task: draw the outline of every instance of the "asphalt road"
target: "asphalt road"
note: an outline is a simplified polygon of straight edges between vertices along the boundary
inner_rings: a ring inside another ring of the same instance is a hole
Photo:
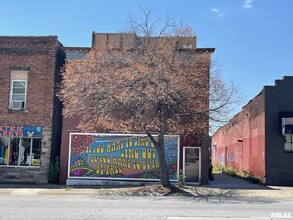
[[[151,197],[112,196],[82,195],[0,195],[0,220],[13,219],[27,219],[31,220],[38,219],[83,219],[89,220],[93,219],[110,220],[117,219],[142,220],[147,219],[178,220],[224,220],[228,219],[232,220],[259,219],[286,219],[284,218],[270,218],[273,217],[287,217],[287,219],[293,219],[293,198],[285,199],[281,199],[231,198],[219,198],[215,197],[207,198],[183,197]]]

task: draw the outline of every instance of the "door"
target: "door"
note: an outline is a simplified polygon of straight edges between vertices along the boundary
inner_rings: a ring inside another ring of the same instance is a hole
[[[185,181],[188,183],[200,183],[201,175],[201,149],[197,147],[184,147],[183,150],[183,174],[185,177]]]

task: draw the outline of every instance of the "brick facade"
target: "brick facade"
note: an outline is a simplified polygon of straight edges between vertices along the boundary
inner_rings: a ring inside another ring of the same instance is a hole
[[[245,106],[243,108],[241,112],[231,119],[229,123],[224,126],[215,133],[212,138],[212,161],[213,165],[225,166],[232,167],[240,174],[245,171],[255,176],[264,178],[265,175],[263,153],[264,155],[264,97],[263,93],[261,93]]]
[[[212,161],[213,165],[233,167],[237,173],[242,174],[244,171],[255,177],[260,178],[265,184],[280,185],[293,185],[293,173],[292,169],[293,163],[293,152],[285,152],[284,147],[284,138],[281,132],[281,123],[280,118],[282,112],[290,112],[293,118],[293,106],[292,102],[293,92],[293,77],[284,77],[284,80],[276,80],[275,86],[265,86],[261,93],[249,102],[237,115],[230,119],[229,123],[220,128],[213,136],[211,145],[212,153]]]
[[[210,139],[208,133],[208,117],[204,117],[199,119],[202,126],[200,128],[194,127],[193,135],[186,136],[180,135],[179,165],[179,169],[183,169],[183,147],[199,147],[201,152],[201,175],[200,184],[208,184],[209,166],[209,153]],[[136,48],[138,44],[143,38],[139,38],[133,34],[122,34],[118,33],[112,34],[103,33],[103,34],[93,32],[92,39],[92,46],[95,47],[105,43],[107,43],[110,48],[121,49],[132,49]],[[75,128],[78,124],[78,118],[64,118],[63,121],[60,162],[60,183],[66,183],[66,180],[68,172],[69,141],[69,136],[70,132],[80,132]],[[190,56],[196,56],[197,53],[207,52],[211,53],[215,50],[212,48],[196,48],[196,37],[186,38],[186,44],[184,48],[186,53]],[[65,48],[68,59],[74,60],[80,58],[84,52],[88,50],[88,48]],[[209,84],[208,79],[206,83],[207,94],[203,102],[208,106],[208,92]],[[209,69],[206,70],[206,75],[209,76]],[[102,128],[97,132],[105,132]]]
[[[59,71],[64,62],[64,56],[62,50],[62,46],[58,41],[57,36],[37,37],[0,37],[0,91],[1,95],[0,116],[0,126],[38,126],[42,128],[41,162],[39,167],[14,167],[0,166],[0,181],[10,181],[33,182],[43,183],[47,182],[47,178],[46,174],[51,156],[58,156],[59,154],[60,130],[58,126],[61,128],[61,107],[59,102],[55,96],[55,88],[56,82],[60,81]],[[9,108],[11,73],[12,70],[27,70],[27,92],[26,105],[25,109],[19,110],[14,110]]]

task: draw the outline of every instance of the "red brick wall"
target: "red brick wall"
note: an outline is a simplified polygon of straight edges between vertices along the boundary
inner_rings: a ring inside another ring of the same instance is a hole
[[[208,183],[209,169],[209,160],[210,152],[209,154],[210,139],[208,135],[189,135],[187,136],[181,135],[180,140],[180,149],[179,154],[180,160],[179,169],[183,170],[183,148],[186,147],[199,147],[201,152],[201,179],[200,184],[205,185],[209,184]]]
[[[265,124],[264,101],[264,95],[261,93],[251,101],[234,117],[230,121],[230,122],[221,128],[213,135],[211,143],[212,155],[212,161],[213,165],[231,166],[240,174],[245,171],[257,177],[262,177],[264,180],[265,172]]]
[[[56,68],[56,51],[58,44],[57,38],[52,36],[53,37],[0,37],[0,92],[1,96],[0,115],[1,116],[0,123],[2,125],[9,125],[13,124],[18,125],[34,125],[51,127],[52,119],[53,100],[54,92],[54,80]],[[26,109],[29,113],[25,113],[21,111],[16,111],[8,112],[10,89],[11,66],[29,66],[27,92],[27,102]]]
[[[208,117],[204,116],[198,116],[198,122],[191,124],[188,120],[186,124],[193,128],[193,135],[185,137],[181,136],[180,153],[180,167],[182,170],[182,156],[183,146],[197,147],[201,147],[201,184],[208,184],[209,155],[209,151],[210,141],[208,133],[209,126]],[[78,124],[78,118],[63,118],[63,127],[62,134],[60,162],[61,162],[60,175],[60,179],[58,180],[62,183],[65,183],[67,175],[69,143],[69,133],[72,131],[76,131],[76,127]],[[93,46],[96,46],[101,43],[105,43],[106,39],[115,46],[124,48],[125,47],[132,47],[131,42],[135,43],[131,35],[127,35],[113,34],[113,35],[93,33]],[[202,68],[200,74],[207,76],[200,80],[204,80],[205,86],[201,89],[205,90],[206,96],[200,99],[194,100],[194,105],[200,105],[208,108],[209,102],[208,96],[209,94],[209,64],[203,68],[199,64],[199,68]],[[198,53],[199,55],[202,52],[208,52],[208,55],[213,52],[213,49],[209,50],[204,49],[200,50],[200,49],[195,51],[185,50],[190,53],[183,53],[188,58],[194,58],[196,63]],[[193,42],[194,49],[196,46],[196,37],[188,38],[188,42]],[[103,133],[103,128],[98,131]],[[128,36],[130,38],[126,41],[126,39]],[[123,43],[121,40],[123,37]],[[127,44],[123,44],[126,42]]]
[[[28,168],[26,167],[10,167],[0,166],[0,181],[39,182],[43,183],[47,182],[47,170],[50,159],[51,148],[56,146],[56,142],[52,144],[52,128],[53,104],[55,88],[55,79],[58,72],[59,64],[57,60],[61,46],[58,41],[56,36],[50,36],[46,37],[0,37],[0,103],[0,125],[5,126],[13,125],[24,126],[43,126],[43,132],[41,154],[41,166]],[[10,88],[11,70],[16,70],[24,68],[28,70],[27,93],[26,111],[20,110],[9,110]]]
[[[69,146],[69,133],[72,132],[80,132],[79,130],[75,128],[78,124],[79,121],[78,118],[65,118],[63,119],[62,134],[61,146],[60,157],[60,169],[59,182],[65,185],[68,171],[68,166]]]

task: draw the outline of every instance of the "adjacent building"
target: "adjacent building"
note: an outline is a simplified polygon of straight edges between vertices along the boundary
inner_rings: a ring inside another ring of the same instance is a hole
[[[25,182],[44,183],[48,182],[47,174],[49,162],[59,156],[61,135],[61,125],[62,121],[61,112],[61,104],[55,95],[56,91],[56,83],[60,82],[60,77],[59,72],[64,63],[64,57],[63,46],[58,40],[56,36],[32,37],[0,36],[0,91],[1,95],[0,116],[0,182]]]
[[[253,99],[246,105],[242,109],[237,115],[230,119],[230,121],[216,132],[212,138],[212,161],[213,165],[233,167],[239,174],[245,173],[255,177],[261,179],[263,183],[271,185],[293,185],[293,97],[293,76],[286,76],[281,80],[276,80],[274,86],[264,86],[263,90]]]

